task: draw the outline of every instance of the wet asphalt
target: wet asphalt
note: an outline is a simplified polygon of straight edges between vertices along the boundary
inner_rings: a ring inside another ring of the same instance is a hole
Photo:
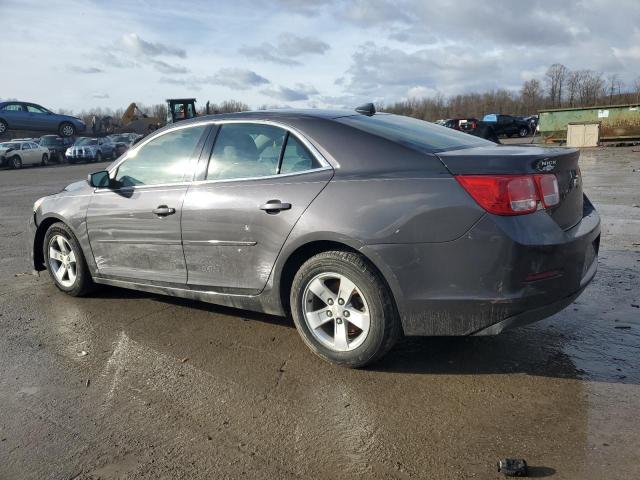
[[[531,467],[531,476],[564,479],[627,479],[640,477],[640,220],[640,153],[630,148],[584,149],[581,164],[586,191],[604,218],[599,270],[595,280],[573,305],[548,320],[494,337],[405,339],[377,365],[365,370],[349,370],[326,364],[306,350],[290,320],[149,294],[106,287],[88,298],[72,298],[57,291],[47,274],[31,276],[26,225],[34,200],[98,169],[98,165],[54,166],[0,171],[0,479],[231,478],[365,478],[430,479],[500,478],[495,463],[502,457],[524,457]]]

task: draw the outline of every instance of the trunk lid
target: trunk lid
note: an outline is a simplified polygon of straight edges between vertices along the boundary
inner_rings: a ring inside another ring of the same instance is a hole
[[[516,174],[529,174],[552,173],[557,177],[560,196],[560,202],[557,206],[545,210],[563,230],[567,230],[579,223],[583,215],[583,202],[582,181],[578,164],[579,156],[579,150],[564,148],[549,148],[529,146],[494,145],[496,146],[478,147],[437,153],[442,162],[453,175]]]

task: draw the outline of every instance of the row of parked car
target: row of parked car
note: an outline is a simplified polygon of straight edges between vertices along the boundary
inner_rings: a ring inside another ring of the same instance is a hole
[[[100,162],[104,160],[112,160],[120,156],[144,136],[133,133],[123,133],[102,137],[83,137],[75,138],[52,135],[47,135],[37,138],[22,138],[14,139],[0,143],[0,165],[16,169],[28,165],[45,165],[51,162],[58,163],[74,163],[82,161],[87,162]]]
[[[483,123],[491,126],[496,135],[503,135],[509,137],[515,136],[524,137],[532,134],[536,131],[538,120],[538,115],[524,116],[516,116],[500,114],[488,114],[483,117],[482,122],[475,118],[455,118],[439,120],[435,122],[446,127],[461,131],[470,132],[476,129]]]

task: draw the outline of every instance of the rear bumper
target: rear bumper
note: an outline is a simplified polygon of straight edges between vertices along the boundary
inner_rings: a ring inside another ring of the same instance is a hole
[[[392,245],[371,245],[367,247],[394,278],[390,281],[406,335],[422,335],[433,336],[497,334],[506,329],[543,319],[565,308],[581,293],[596,274],[600,234],[600,218],[586,197],[582,221],[569,230],[563,231],[544,210],[519,217],[501,217],[486,215],[463,236],[451,242]],[[533,281],[528,276],[552,271],[559,272],[552,277]]]

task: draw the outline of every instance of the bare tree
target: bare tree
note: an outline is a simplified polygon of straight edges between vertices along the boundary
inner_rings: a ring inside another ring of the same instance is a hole
[[[568,70],[564,65],[556,63],[550,66],[545,74],[548,91],[552,107],[556,106],[561,107],[562,101],[562,91],[567,76]]]
[[[542,88],[539,80],[535,79],[524,81],[521,91],[521,96],[524,106],[526,113],[534,111],[537,111],[540,101],[542,97]]]
[[[578,97],[579,88],[581,81],[581,71],[570,71],[567,76],[566,88],[568,95],[568,106],[573,108]]]

